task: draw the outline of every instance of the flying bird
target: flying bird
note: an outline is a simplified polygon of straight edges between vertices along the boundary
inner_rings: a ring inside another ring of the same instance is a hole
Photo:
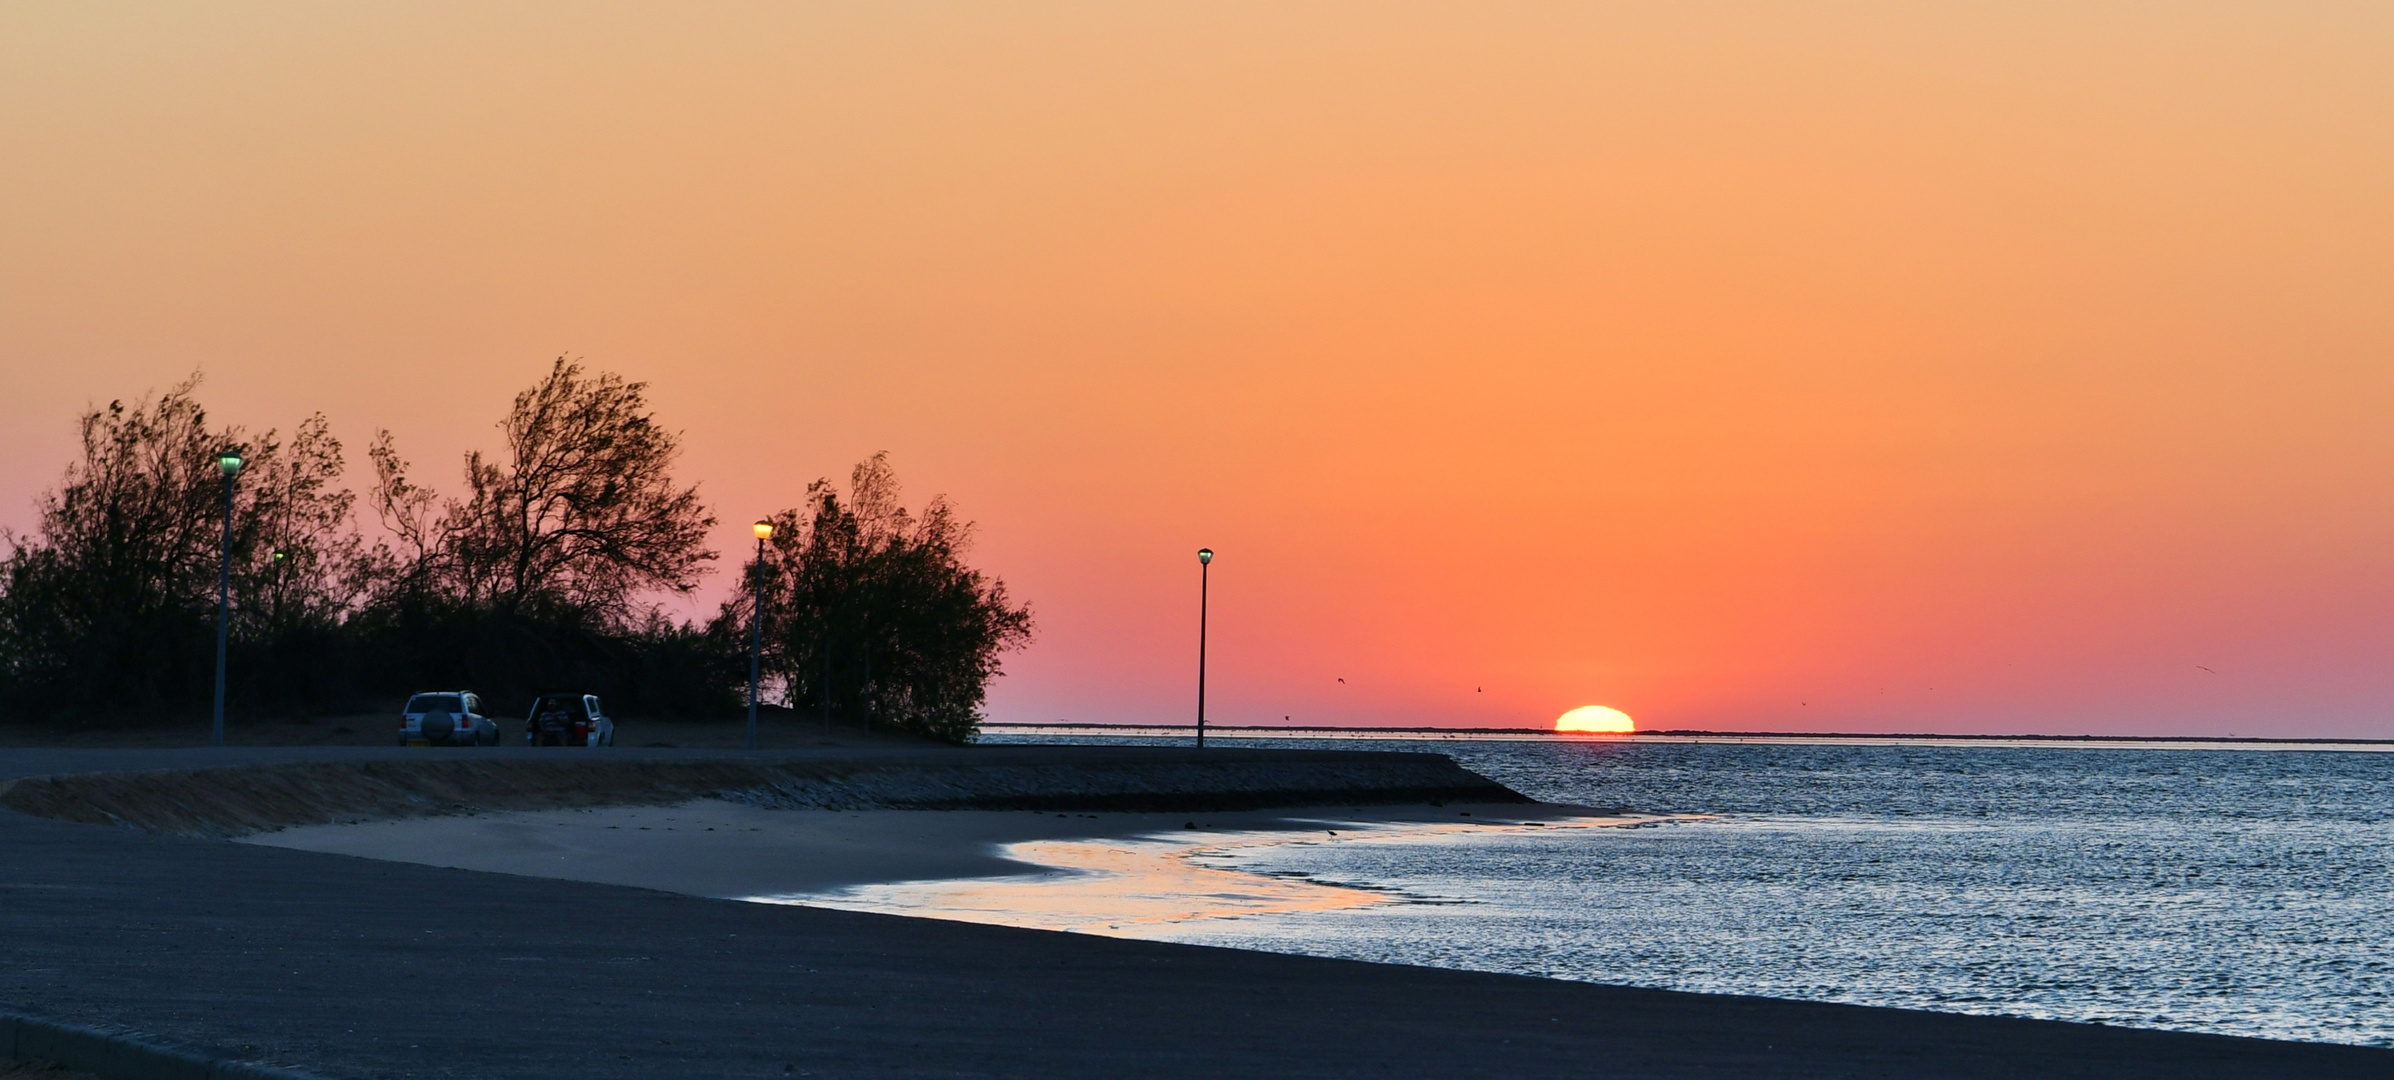
[[[2214,670],[2204,665],[2194,665],[2202,670],[2216,674]]]
[[[1347,681],[1340,677],[1336,680],[1339,684],[1343,684]]]

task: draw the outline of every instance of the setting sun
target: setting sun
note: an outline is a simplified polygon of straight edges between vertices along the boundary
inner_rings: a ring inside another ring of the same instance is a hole
[[[1554,730],[1561,732],[1602,733],[1630,733],[1636,730],[1634,723],[1629,715],[1619,710],[1599,705],[1590,705],[1569,710],[1557,720]]]

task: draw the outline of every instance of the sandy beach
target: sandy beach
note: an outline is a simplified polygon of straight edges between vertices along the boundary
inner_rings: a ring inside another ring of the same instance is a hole
[[[1239,811],[1198,814],[884,810],[822,811],[761,809],[720,799],[665,807],[625,807],[481,814],[292,828],[243,838],[244,843],[473,870],[638,887],[698,896],[826,906],[1060,930],[1120,933],[1126,924],[1367,905],[1388,900],[1382,892],[1205,867],[1194,859],[1210,851],[1277,843],[1316,843],[1383,833],[1619,825],[1646,819],[1567,807],[1475,804],[1319,808],[1308,811]]]
[[[1337,824],[1377,829],[1516,828],[1552,813],[1506,805],[1464,826],[1463,806],[1329,804],[1299,811],[797,810],[683,800],[630,806],[414,811],[392,822],[265,829],[234,843],[178,826],[237,820],[152,800],[153,831],[0,811],[0,945],[9,1000],[58,1021],[200,1048],[222,1060],[301,1066],[312,1075],[360,1077],[947,1076],[1214,1076],[2007,1077],[2385,1076],[2384,1050],[1632,988],[1174,944],[829,908],[820,898],[924,881],[1003,886],[1052,874],[1090,881],[1109,867],[1052,865],[1059,851],[1150,849],[1166,858],[1214,843],[1329,842]],[[347,768],[380,798],[421,791],[376,775],[389,763],[433,758],[361,750],[0,752],[0,782],[76,772],[108,783],[51,784],[38,804],[75,814],[170,775],[167,792],[293,793],[273,770]],[[754,889],[815,897],[804,904],[725,901]],[[671,773],[703,761],[658,750],[653,767]],[[209,773],[247,767],[271,775],[229,785]],[[1347,902],[1333,888],[1295,882],[1314,902]],[[331,805],[264,801],[243,814]],[[477,777],[507,776],[506,755],[492,755]],[[964,749],[957,761],[1026,759]],[[515,792],[554,800],[558,789],[536,783]],[[1108,754],[1118,765],[1171,752]],[[1242,882],[1246,900],[1282,899]]]

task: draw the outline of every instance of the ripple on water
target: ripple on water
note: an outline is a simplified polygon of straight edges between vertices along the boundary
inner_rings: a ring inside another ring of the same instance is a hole
[[[2280,1038],[2394,1046],[2394,904],[2394,755],[1982,746],[1746,745],[1456,741],[1436,745],[1469,767],[1545,800],[1714,817],[1640,829],[1388,830],[1329,844],[1217,844],[1183,856],[1194,869],[1411,901],[1346,903],[1139,922],[1120,932],[1168,940],[1690,990],[2100,1022]]]

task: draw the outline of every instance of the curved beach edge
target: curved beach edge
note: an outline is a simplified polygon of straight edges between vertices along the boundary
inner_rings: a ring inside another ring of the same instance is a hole
[[[1534,800],[1434,753],[1045,747],[968,749],[915,754],[640,759],[489,754],[404,760],[326,761],[30,777],[0,788],[0,805],[38,817],[172,834],[232,837],[292,827],[482,812],[676,804],[715,798],[762,808],[1184,812],[1451,802],[1530,804]]]

